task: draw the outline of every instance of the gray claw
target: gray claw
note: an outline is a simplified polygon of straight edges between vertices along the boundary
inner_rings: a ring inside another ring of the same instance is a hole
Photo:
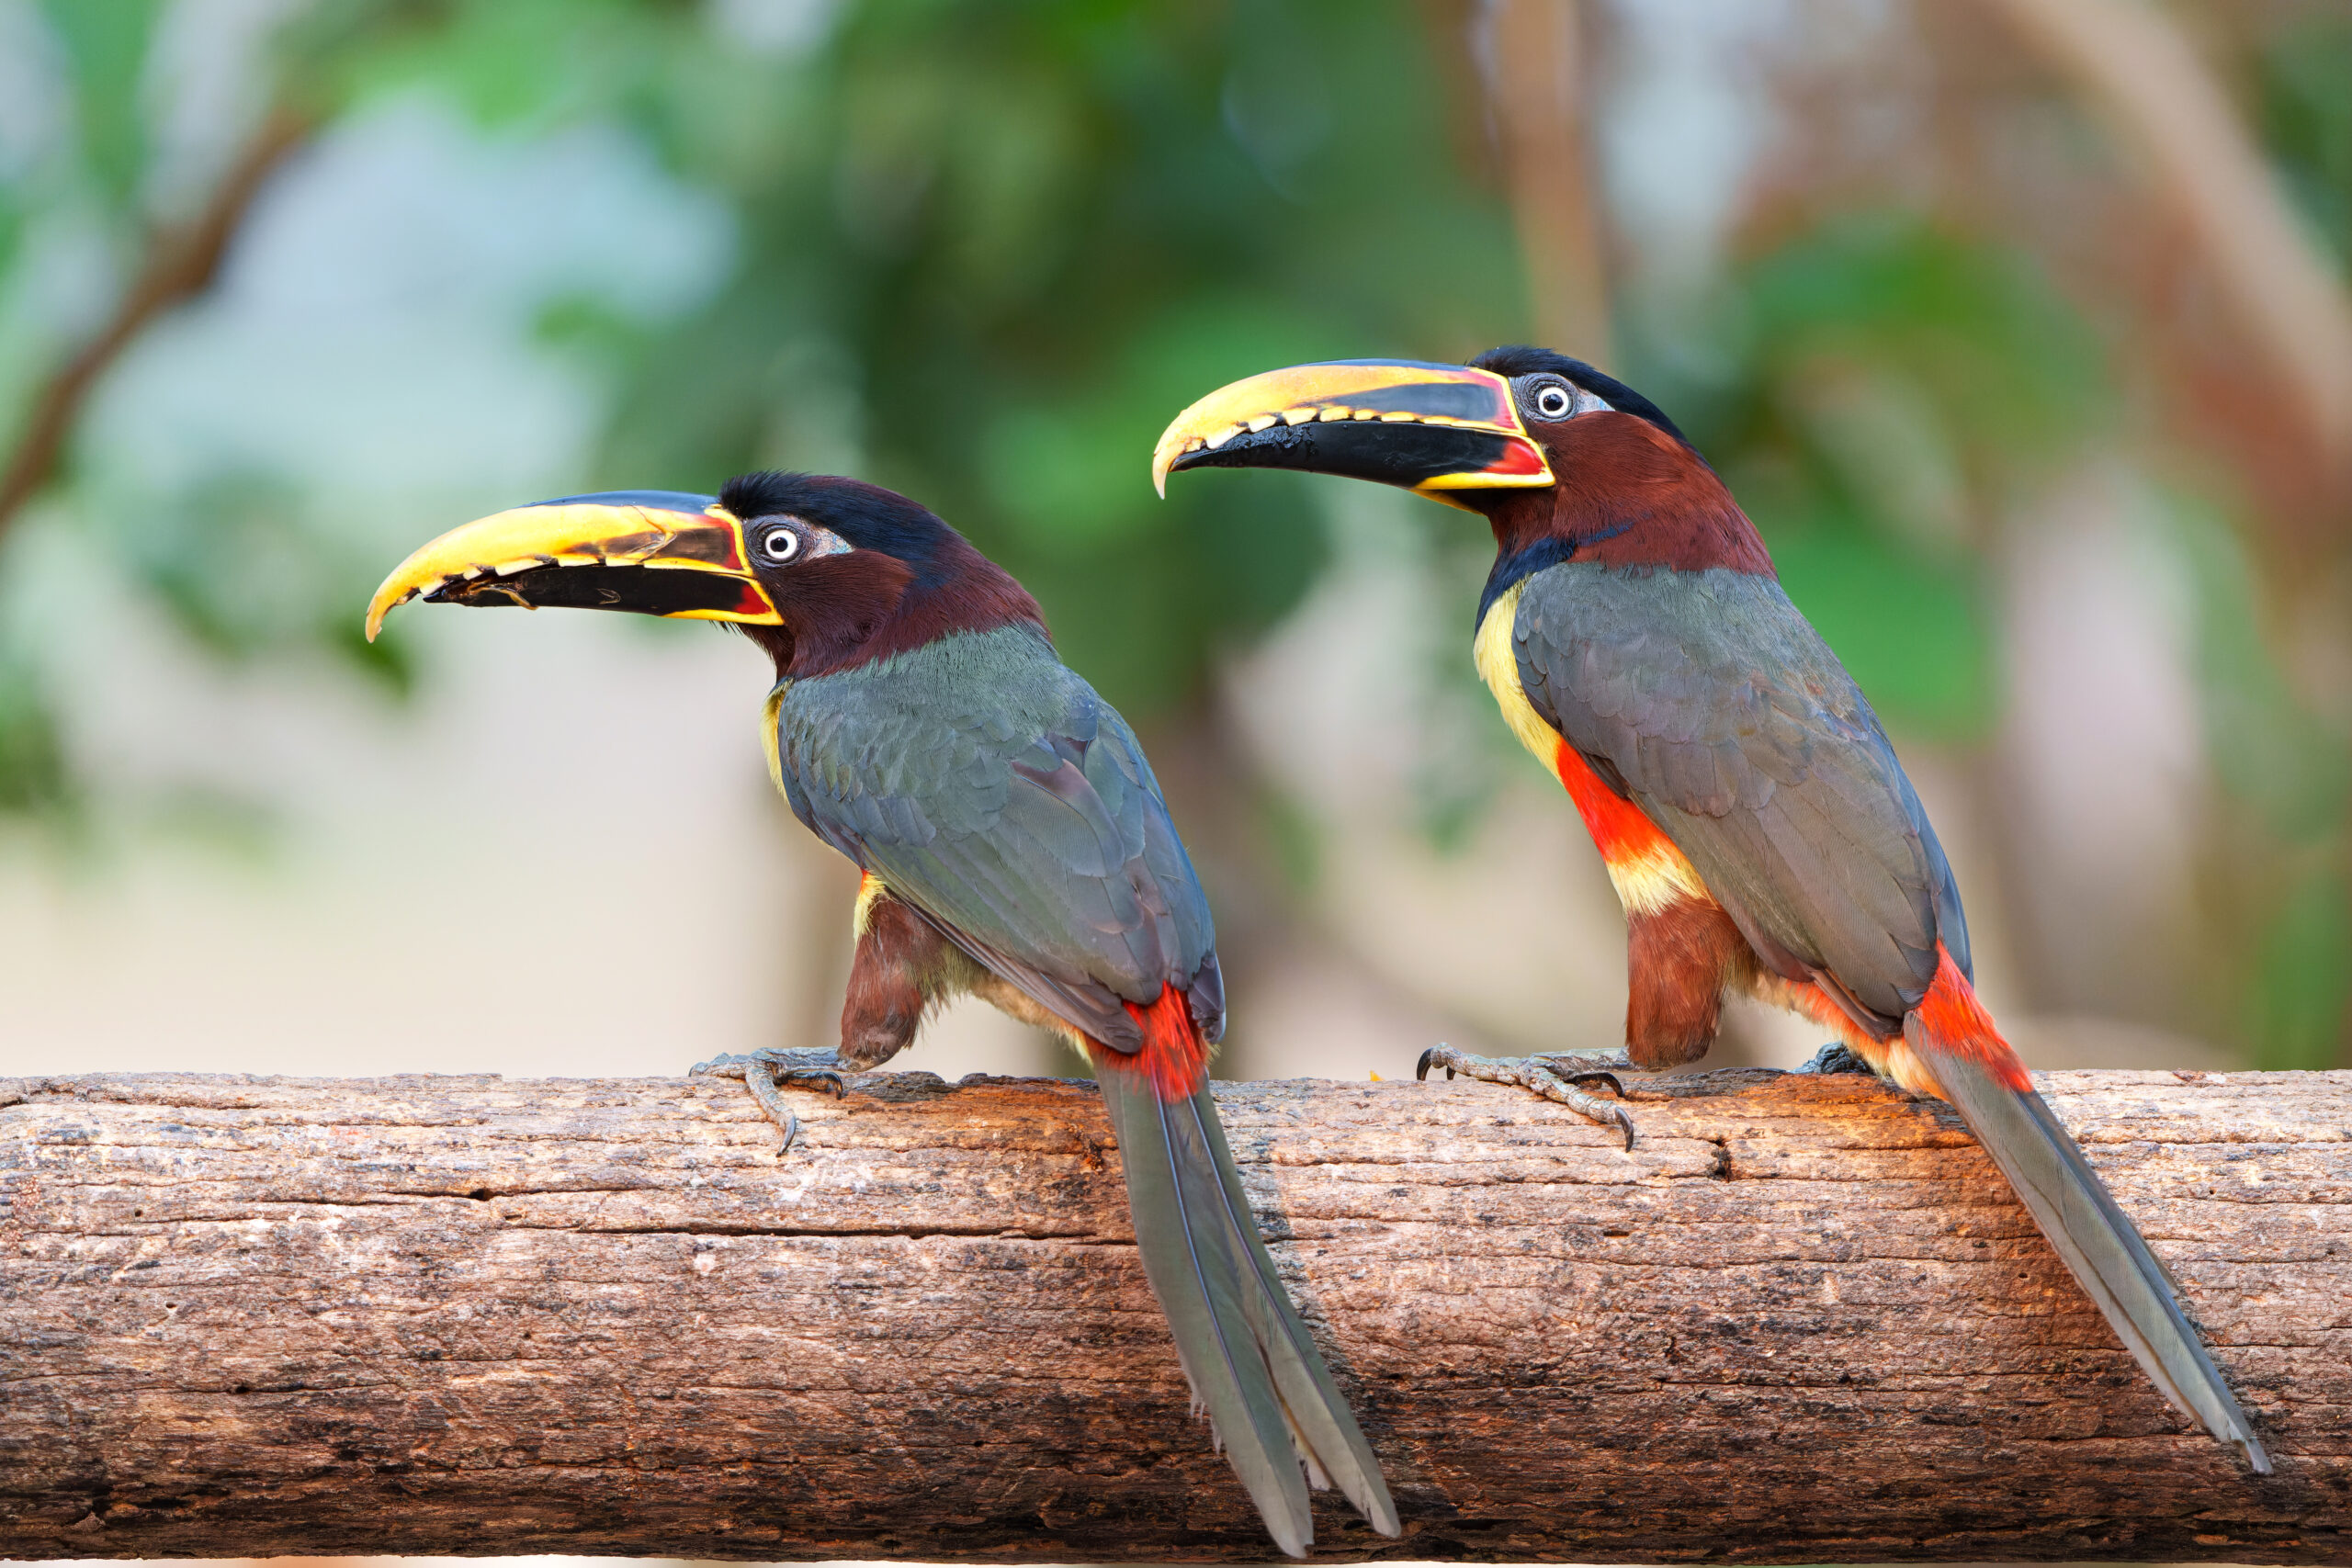
[[[734,1078],[743,1081],[764,1114],[783,1132],[779,1155],[789,1151],[797,1138],[799,1122],[779,1091],[779,1085],[788,1082],[824,1087],[837,1098],[845,1097],[846,1086],[833,1052],[766,1048],[751,1053],[723,1055],[691,1066],[688,1075]]]
[[[1606,1101],[1577,1086],[1585,1082],[1605,1082],[1623,1100],[1668,1100],[1668,1095],[1626,1090],[1610,1069],[1631,1066],[1623,1053],[1565,1054],[1518,1058],[1488,1058],[1441,1043],[1424,1052],[1417,1064],[1416,1077],[1425,1080],[1431,1066],[1443,1066],[1450,1080],[1459,1072],[1473,1078],[1520,1088],[1567,1107],[1592,1121],[1622,1130],[1628,1153],[1635,1147],[1639,1137],[1634,1122],[1623,1104]]]

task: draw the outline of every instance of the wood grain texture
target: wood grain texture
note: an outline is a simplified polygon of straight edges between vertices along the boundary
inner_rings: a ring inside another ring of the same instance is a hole
[[[803,1142],[784,1157],[740,1085],[707,1080],[279,1079],[171,1075],[0,1081],[0,1556],[558,1552],[762,1559],[1249,1560],[1268,1551],[1246,1501],[1197,1421],[1128,1236],[1117,1160],[1091,1084],[870,1074],[842,1102],[797,1092]],[[1219,1087],[1237,1156],[1277,1258],[1386,1467],[1408,1534],[1380,1542],[1336,1499],[1317,1499],[1318,1555],[1608,1562],[2143,1559],[2344,1563],[2352,1551],[2352,1074],[2045,1074],[2043,1088],[2176,1275],[2279,1465],[2262,1482],[2161,1404],[1951,1115],[1871,1081],[1747,1071],[1668,1078],[1672,1101],[1637,1106],[1645,1141],[1633,1155],[1563,1109],[1487,1084],[1288,1082]]]

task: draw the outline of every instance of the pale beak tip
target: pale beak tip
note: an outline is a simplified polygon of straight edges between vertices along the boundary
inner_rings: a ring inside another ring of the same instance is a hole
[[[390,612],[406,600],[407,594],[393,596],[380,590],[369,604],[365,623],[365,636],[368,642],[372,643],[376,640]]]

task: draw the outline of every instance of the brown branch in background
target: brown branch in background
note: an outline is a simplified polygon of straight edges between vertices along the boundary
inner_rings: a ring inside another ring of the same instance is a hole
[[[2338,501],[2352,488],[2352,296],[2302,232],[2258,147],[2190,42],[2160,7],[2128,0],[1994,0],[1996,7],[2041,59],[2094,103],[2143,163],[2158,196],[2172,207],[2246,334],[2290,398],[2325,491]],[[2342,525],[2341,506],[2322,506],[2314,511]]]
[[[1546,346],[1608,367],[1611,350],[1606,282],[1584,130],[1585,38],[1580,6],[1572,0],[1497,0],[1491,8],[1488,70],[1538,342]]]
[[[150,323],[167,310],[206,291],[215,280],[224,254],[266,179],[307,137],[312,126],[307,118],[281,108],[270,115],[225,173],[204,209],[187,222],[155,231],[145,262],[103,328],[57,369],[38,395],[19,439],[0,476],[0,533],[4,533],[20,509],[51,479],[71,430],[96,382]]]

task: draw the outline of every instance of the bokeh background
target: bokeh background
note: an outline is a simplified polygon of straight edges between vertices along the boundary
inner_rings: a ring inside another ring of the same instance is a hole
[[[1302,475],[1204,473],[1152,495],[1151,442],[1176,410],[1229,378],[1309,357],[1446,357],[1532,339],[1598,360],[1662,402],[1736,487],[1806,610],[1878,704],[1959,867],[1987,996],[2037,1064],[2313,1066],[2346,1063],[2352,964],[2352,6],[2312,0],[0,0],[0,1071],[673,1073],[716,1051],[832,1043],[854,877],[771,795],[757,738],[764,661],[713,627],[582,614],[406,610],[374,649],[357,635],[373,582],[423,538],[504,505],[610,485],[707,491],[754,466],[855,472],[927,502],[1030,583],[1064,650],[1141,728],[1216,905],[1234,1011],[1227,1076],[1402,1074],[1437,1039],[1493,1052],[1617,1043],[1624,996],[1622,919],[1573,814],[1507,735],[1469,669],[1470,613],[1492,548],[1474,519],[1399,494]],[[1077,1072],[1025,1029],[965,1006],[898,1066]],[[1745,1008],[1710,1064],[1802,1060],[1813,1032]]]

